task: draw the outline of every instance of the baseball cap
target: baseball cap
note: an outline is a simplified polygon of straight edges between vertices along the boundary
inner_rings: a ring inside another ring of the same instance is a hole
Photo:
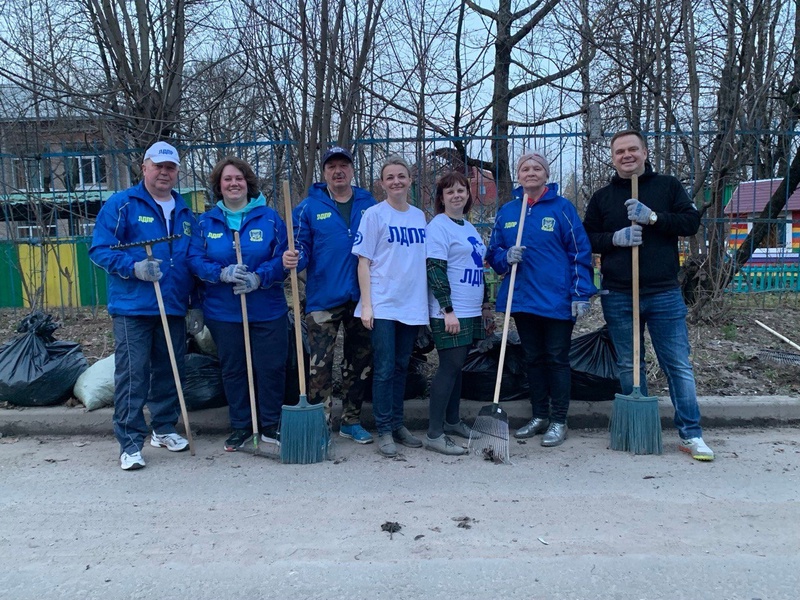
[[[150,159],[153,163],[172,162],[180,166],[180,159],[177,150],[171,145],[162,141],[161,142],[157,142],[148,148],[144,156],[145,160]]]
[[[350,162],[350,163],[354,163],[353,157],[350,151],[342,147],[338,146],[334,146],[329,149],[323,156],[322,161],[322,167],[332,158],[336,157],[340,157],[344,158]]]

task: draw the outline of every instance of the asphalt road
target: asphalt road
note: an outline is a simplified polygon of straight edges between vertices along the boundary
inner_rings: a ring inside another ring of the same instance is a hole
[[[0,437],[0,599],[225,599],[264,598],[375,599],[514,598],[537,599],[797,599],[800,595],[800,429],[716,429],[705,436],[719,457],[713,464],[698,463],[676,449],[677,434],[665,431],[665,455],[639,457],[607,450],[606,433],[576,430],[560,448],[544,449],[535,442],[511,445],[513,465],[496,465],[473,456],[451,458],[408,448],[396,461],[379,457],[373,447],[339,442],[336,460],[309,466],[282,465],[270,458],[221,451],[223,436],[197,436],[197,457],[146,447],[147,469],[131,473],[119,470],[117,444],[110,438]],[[391,536],[380,528],[387,520],[403,527]]]

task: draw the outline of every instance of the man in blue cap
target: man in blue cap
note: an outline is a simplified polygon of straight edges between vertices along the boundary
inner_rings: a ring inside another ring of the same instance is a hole
[[[377,203],[369,192],[351,184],[354,176],[353,157],[349,150],[336,146],[329,149],[321,159],[324,182],[312,184],[307,197],[294,210],[294,231],[297,247],[294,257],[287,250],[284,266],[296,266],[299,271],[307,268],[306,287],[306,319],[310,349],[309,372],[309,402],[324,403],[326,418],[330,424],[333,395],[333,368],[335,343],[340,326],[344,329],[342,372],[342,411],[340,435],[361,444],[373,443],[372,435],[363,428],[360,421],[361,409],[369,384],[372,354],[370,333],[353,314],[360,297],[357,275],[357,258],[350,253],[364,211]]]
[[[146,436],[151,434],[150,444],[176,453],[187,449],[188,441],[176,432],[179,409],[176,389],[153,282],[160,282],[173,347],[182,376],[186,343],[186,316],[194,281],[186,259],[191,237],[197,225],[194,216],[182,197],[173,189],[177,182],[180,162],[177,150],[167,142],[157,142],[146,150],[142,167],[142,181],[137,185],[112,195],[101,209],[97,217],[90,254],[91,260],[108,273],[108,312],[112,316],[115,341],[115,391],[114,432],[120,446],[120,465],[123,470],[136,470],[145,467],[142,450]],[[148,260],[144,244],[116,250],[114,246],[140,243],[174,234],[181,235],[177,239],[152,245],[154,260]],[[190,333],[202,329],[202,311],[189,310]],[[146,403],[150,413],[150,428],[146,423],[143,412]]]

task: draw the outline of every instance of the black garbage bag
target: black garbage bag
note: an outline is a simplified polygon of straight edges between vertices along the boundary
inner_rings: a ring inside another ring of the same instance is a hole
[[[426,397],[427,392],[428,382],[426,373],[427,367],[427,358],[422,352],[415,350],[410,358],[407,374],[404,400]]]
[[[488,402],[492,402],[493,398],[502,338],[501,333],[495,333],[477,344],[469,353],[462,369],[462,398]],[[515,331],[510,331],[508,337],[500,394],[500,401],[525,399],[529,397],[529,388],[525,371],[525,359],[519,336]]]
[[[24,318],[17,330],[21,335],[0,347],[0,402],[5,401],[17,406],[30,407],[55,405],[64,401],[70,397],[74,385],[81,373],[89,367],[79,343],[55,340],[53,333],[59,325],[53,322],[51,316],[36,312]]]
[[[193,411],[226,406],[227,402],[224,393],[220,363],[216,357],[202,354],[190,353],[185,355],[185,380],[183,384],[184,399],[188,411]]]
[[[286,367],[284,405],[297,405],[299,401],[300,390],[299,385],[299,371],[297,358],[296,339],[294,328],[294,310],[288,311],[288,330],[289,342]],[[306,380],[308,381],[309,358],[310,346],[309,348],[307,325],[305,320],[301,320],[301,332]]]
[[[431,329],[429,325],[421,325],[419,327],[417,336],[415,340],[414,352],[420,354],[429,354],[435,347],[435,345]]]
[[[594,401],[613,400],[616,393],[622,393],[616,362],[617,357],[606,326],[573,339],[570,352],[571,378],[571,399]]]

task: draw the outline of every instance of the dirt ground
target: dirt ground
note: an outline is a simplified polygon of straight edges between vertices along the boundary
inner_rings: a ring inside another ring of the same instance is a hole
[[[800,299],[789,296],[756,298],[743,296],[734,302],[729,302],[726,309],[711,323],[689,323],[698,394],[703,396],[780,395],[800,395],[800,352],[758,326],[755,321],[760,321],[800,345]],[[94,316],[88,311],[77,309],[73,316],[66,315],[63,319],[57,310],[50,313],[62,324],[55,334],[58,339],[80,342],[90,364],[113,353],[113,338],[110,319],[103,309]],[[13,338],[19,322],[26,314],[23,310],[3,309],[0,313],[0,344]],[[650,393],[667,395],[666,381],[653,359],[652,349],[648,343],[646,348],[649,365],[648,379]],[[578,322],[574,332],[574,337],[596,329],[604,324],[599,302],[595,298],[590,316]],[[765,350],[789,355],[789,364],[780,363]],[[428,370],[432,373],[436,366],[435,350],[428,357]],[[503,323],[498,315],[498,327]]]
[[[491,599],[674,600],[679,597],[712,600],[796,600],[800,565],[796,478],[800,472],[800,429],[713,429],[706,438],[718,454],[715,462],[702,464],[677,451],[677,432],[665,430],[664,454],[639,456],[607,450],[608,437],[605,431],[574,430],[564,445],[549,450],[533,443],[511,445],[511,465],[497,465],[474,456],[448,457],[405,447],[395,460],[380,457],[374,448],[341,441],[335,460],[311,465],[280,465],[275,459],[222,451],[222,435],[197,435],[197,456],[144,447],[147,468],[129,473],[119,470],[117,443],[110,437],[9,437],[0,439],[0,535],[6,556],[0,572],[1,597],[11,600],[96,600],[174,598],[198,600],[228,598],[300,598],[312,600]]]

